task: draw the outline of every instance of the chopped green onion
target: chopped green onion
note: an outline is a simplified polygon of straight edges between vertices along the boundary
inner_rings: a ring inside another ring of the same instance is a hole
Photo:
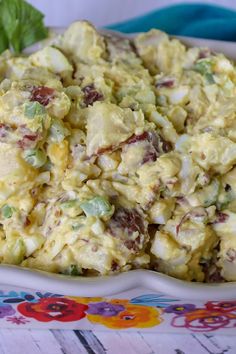
[[[40,168],[41,167],[46,163],[47,159],[46,155],[43,150],[39,149],[28,149],[24,151],[23,157],[27,163],[31,165],[36,168]]]
[[[202,75],[206,75],[207,73],[211,73],[212,71],[212,62],[207,59],[208,60],[204,59],[205,60],[200,60],[194,65],[193,69],[198,72]]]
[[[103,197],[97,196],[87,201],[80,204],[81,209],[83,210],[87,217],[88,216],[101,216],[108,215],[112,210],[112,208],[110,204],[107,199],[106,199]]]
[[[27,118],[32,119],[36,117],[37,116],[41,116],[45,114],[46,112],[46,110],[44,106],[39,103],[40,102],[34,101],[36,102],[27,102],[25,105],[24,113]]]
[[[82,268],[81,268],[78,266],[73,264],[69,266],[63,273],[67,275],[76,276],[82,275]]]
[[[7,219],[12,217],[14,209],[15,208],[10,207],[10,206],[6,204],[1,208],[1,212],[4,218],[8,218]]]
[[[55,142],[61,142],[65,137],[69,135],[69,131],[68,130],[63,124],[60,120],[55,120],[55,118],[52,122],[49,132],[49,135],[52,141]]]
[[[71,265],[70,268],[70,275],[75,276],[81,275],[82,273],[82,269],[75,265]]]
[[[214,77],[212,73],[206,73],[204,76],[207,82],[207,83],[212,84],[216,83],[215,82]]]

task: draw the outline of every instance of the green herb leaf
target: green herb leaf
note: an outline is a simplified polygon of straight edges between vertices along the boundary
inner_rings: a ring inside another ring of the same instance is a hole
[[[95,197],[87,201],[80,204],[81,209],[83,210],[87,217],[88,216],[101,216],[108,215],[112,210],[112,208],[109,202],[105,198],[98,196]]]
[[[76,276],[82,275],[83,271],[82,273],[82,268],[79,267],[79,266],[72,264],[63,272],[63,273],[67,275]]]
[[[46,111],[45,107],[38,102],[36,101],[32,102],[27,102],[25,105],[24,113],[27,118],[32,119],[36,116],[41,116],[45,114],[46,112]]]
[[[2,26],[0,22],[0,54],[4,51],[9,48],[9,42],[6,34],[3,27]]]
[[[47,37],[48,32],[43,22],[44,15],[39,11],[25,1],[23,0],[2,0],[0,3],[0,13],[1,23],[5,33],[5,44],[6,42],[6,37],[8,41],[8,45],[10,44],[16,53],[20,53],[23,49]]]

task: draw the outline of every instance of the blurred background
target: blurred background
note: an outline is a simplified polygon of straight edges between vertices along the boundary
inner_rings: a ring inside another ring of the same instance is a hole
[[[168,5],[177,4],[181,2],[180,0],[27,0],[33,5],[43,12],[46,16],[45,19],[46,25],[55,26],[67,26],[73,21],[79,19],[87,19],[93,22],[97,26],[102,26],[125,20]],[[204,0],[199,3],[221,5],[230,8],[236,9],[236,0]],[[196,0],[189,0],[182,2],[186,3],[196,3]]]

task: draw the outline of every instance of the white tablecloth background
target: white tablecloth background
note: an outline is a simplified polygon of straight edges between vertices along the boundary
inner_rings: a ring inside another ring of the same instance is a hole
[[[46,24],[53,26],[66,26],[76,19],[87,19],[93,22],[95,25],[100,26],[128,19],[163,6],[179,3],[181,0],[30,0],[28,1],[41,10],[46,16]],[[236,0],[198,0],[202,3],[211,3],[219,5],[222,5],[236,9]],[[192,3],[197,2],[197,0],[183,0],[186,3]]]

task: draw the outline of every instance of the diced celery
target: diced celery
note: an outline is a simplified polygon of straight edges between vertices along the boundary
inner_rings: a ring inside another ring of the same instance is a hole
[[[103,197],[97,196],[93,198],[80,204],[81,209],[83,210],[87,217],[88,216],[102,216],[107,215],[112,212],[112,208],[110,204],[107,199],[106,199]]]
[[[55,120],[55,118],[52,122],[49,132],[49,136],[51,140],[51,141],[56,142],[60,142],[65,139],[64,138],[70,134],[68,129],[64,127],[63,123],[59,120]]]
[[[7,219],[12,217],[14,209],[15,208],[10,207],[10,206],[6,204],[1,208],[1,212],[4,218],[8,218]]]
[[[32,119],[36,117],[37,116],[41,116],[45,114],[46,112],[46,111],[45,107],[38,102],[36,101],[32,102],[27,102],[25,105],[24,109],[24,113],[27,118]]]
[[[43,150],[39,149],[28,149],[24,151],[23,156],[26,162],[36,168],[40,168],[41,167],[46,163],[47,159],[46,155]]]

